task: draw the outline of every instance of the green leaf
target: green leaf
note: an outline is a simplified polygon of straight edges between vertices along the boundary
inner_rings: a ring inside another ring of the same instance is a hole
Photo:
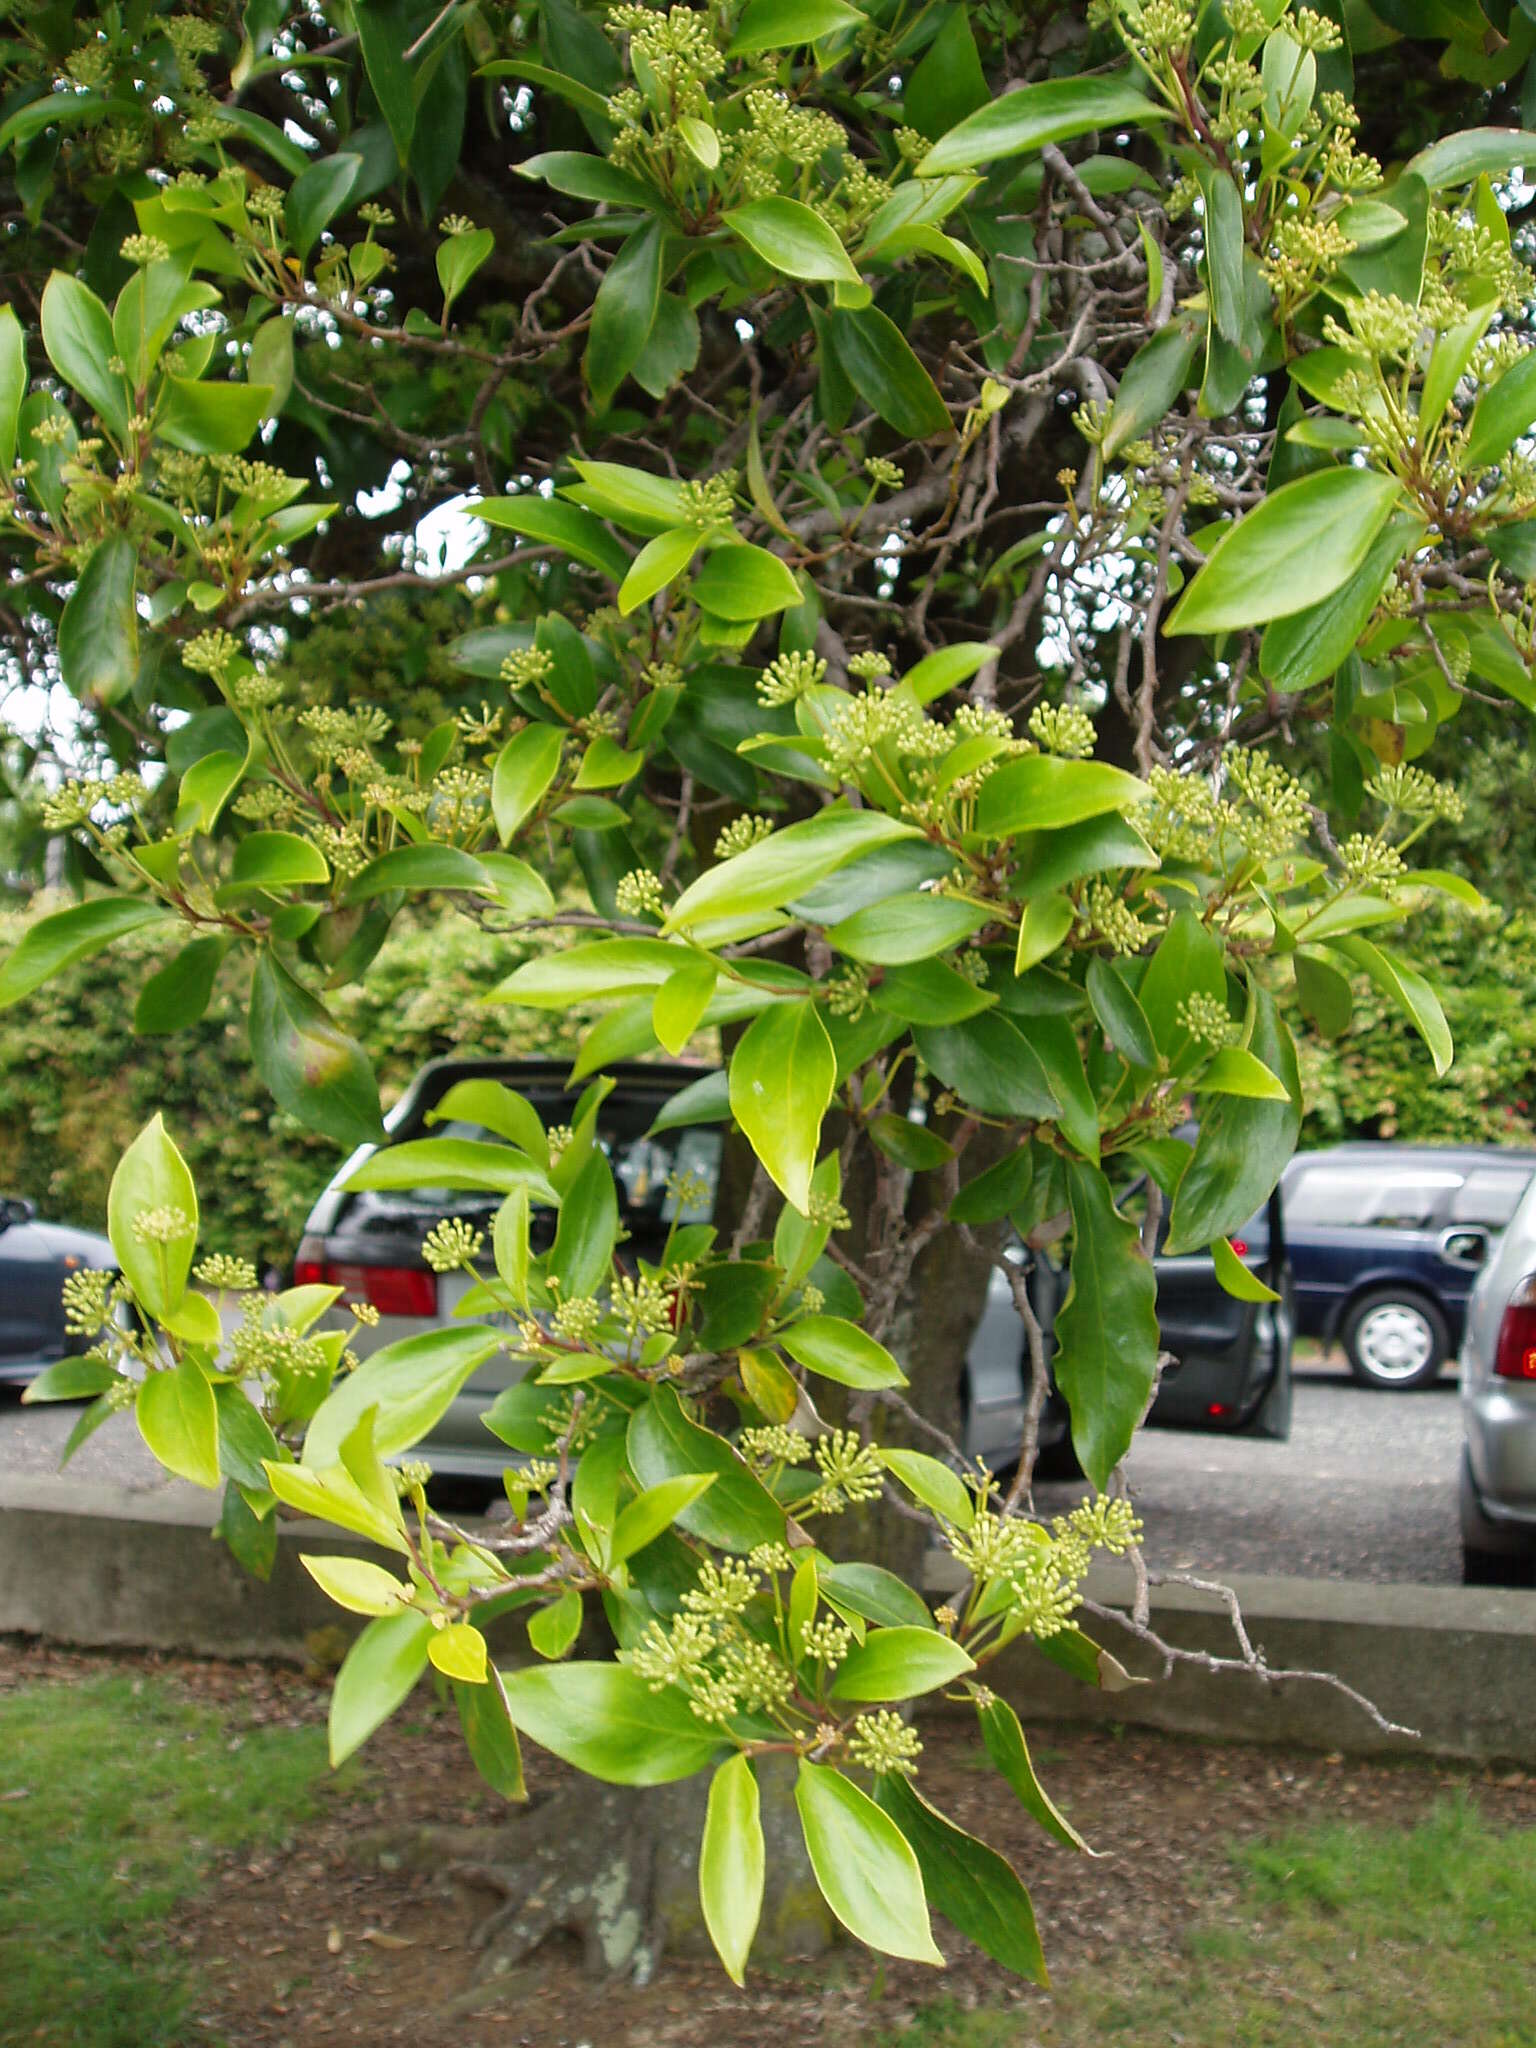
[[[258,955],[253,977],[249,1015],[249,1034],[253,1063],[276,1101],[300,1121],[347,1146],[378,1143],[384,1135],[376,1080],[364,1051],[268,951]]]
[[[1469,469],[1489,466],[1502,460],[1516,440],[1528,433],[1536,419],[1536,351],[1522,356],[1479,396],[1468,431],[1466,462]]]
[[[436,251],[436,269],[444,297],[444,316],[474,275],[494,251],[494,235],[488,228],[449,236]]]
[[[812,43],[846,28],[862,27],[866,17],[843,0],[748,0],[726,54],[733,58]]]
[[[329,1711],[329,1754],[333,1769],[350,1757],[409,1695],[427,1667],[431,1626],[426,1615],[413,1609],[371,1620],[353,1643],[337,1673]]]
[[[217,1412],[212,1387],[203,1371],[190,1359],[183,1359],[175,1368],[150,1371],[139,1387],[135,1411],[141,1436],[153,1455],[167,1470],[208,1490],[220,1485]]]
[[[798,200],[769,196],[726,211],[721,220],[773,269],[786,276],[811,282],[861,282],[844,246],[828,224],[808,206]]]
[[[613,1254],[619,1231],[619,1212],[612,1171],[601,1149],[593,1148],[562,1201],[556,1233],[548,1261],[550,1275],[559,1282],[563,1299],[591,1298],[610,1282]]]
[[[511,738],[497,756],[492,779],[492,809],[503,847],[509,843],[528,816],[534,811],[553,782],[560,766],[563,736],[560,727],[533,723]]]
[[[1242,196],[1229,173],[1203,161],[1200,182],[1205,204],[1204,228],[1206,272],[1214,324],[1219,334],[1236,345],[1244,341],[1246,324],[1246,295],[1243,270],[1245,240]]]
[[[583,1773],[607,1783],[643,1786],[674,1782],[709,1766],[720,1753],[723,1738],[695,1715],[686,1696],[672,1687],[656,1692],[628,1666],[594,1661],[544,1665],[501,1674],[509,1718],[521,1733]]]
[[[1102,443],[1103,458],[1108,461],[1124,444],[1145,434],[1164,419],[1188,384],[1205,325],[1196,315],[1185,314],[1169,322],[1140,349],[1125,370],[1112,407]]]
[[[1421,442],[1436,427],[1448,407],[1477,347],[1498,309],[1496,300],[1491,299],[1472,307],[1471,311],[1442,331],[1435,342],[1420,392],[1419,425]]]
[[[1060,1813],[1038,1782],[1018,1716],[1011,1705],[994,1694],[977,1695],[978,1717],[987,1754],[1027,1811],[1064,1846],[1091,1854],[1081,1836]]]
[[[539,154],[516,166],[519,175],[544,181],[557,191],[595,203],[604,202],[622,208],[654,208],[660,196],[656,188],[637,176],[614,165],[608,159],[583,152],[557,151]]]
[[[558,1198],[541,1165],[523,1153],[508,1146],[470,1139],[432,1138],[384,1146],[352,1171],[343,1185],[347,1191],[409,1189],[427,1186],[472,1189],[506,1194],[522,1188],[531,1198],[553,1206]]]
[[[270,413],[273,394],[271,387],[242,383],[214,382],[172,375],[163,378],[155,422],[158,434],[177,448],[198,454],[238,453],[245,449]]]
[[[130,398],[124,376],[110,367],[117,351],[108,310],[85,283],[68,273],[53,272],[44,290],[41,303],[41,331],[48,358],[59,375],[89,403],[116,439],[127,441]]]
[[[0,1010],[15,1003],[73,963],[91,957],[132,932],[168,919],[175,914],[160,902],[121,895],[94,899],[51,914],[30,925],[0,968]]]
[[[971,1494],[957,1473],[936,1458],[913,1450],[895,1448],[881,1450],[881,1460],[919,1501],[960,1529],[969,1529],[974,1522],[975,1508]]]
[[[301,1554],[299,1562],[328,1598],[345,1610],[373,1617],[396,1613],[413,1602],[413,1588],[386,1569],[368,1560],[352,1557]]]
[[[583,1603],[580,1591],[569,1585],[553,1603],[531,1616],[527,1624],[529,1643],[539,1656],[557,1662],[566,1655],[579,1636],[583,1615]]]
[[[21,1394],[22,1405],[34,1405],[57,1401],[72,1401],[94,1397],[119,1384],[121,1375],[104,1359],[81,1356],[68,1356],[51,1365],[26,1385]]]
[[[908,1117],[887,1112],[875,1118],[868,1127],[871,1139],[884,1154],[913,1173],[936,1171],[955,1156],[953,1148],[938,1134]],[[782,1213],[789,1215],[795,1213],[787,1209]]]
[[[739,1752],[719,1767],[711,1781],[699,1859],[699,1892],[704,1921],[728,1975],[739,1987],[744,1983],[744,1970],[760,1918],[764,1887],[765,1851],[757,1784],[749,1759]]]
[[[1095,1018],[1116,1050],[1134,1065],[1151,1067],[1156,1065],[1157,1050],[1148,1019],[1134,992],[1113,962],[1095,956],[1090,960],[1086,977],[1086,989]]]
[[[944,172],[964,170],[1075,138],[1091,131],[1144,124],[1171,118],[1170,111],[1143,96],[1127,74],[1109,76],[1050,79],[1006,93],[956,125],[929,152],[916,168],[919,177],[930,178]]]
[[[477,68],[476,76],[516,77],[566,100],[587,118],[604,124],[603,132],[608,132],[608,106],[606,96],[580,80],[556,69],[519,59],[498,59]]]
[[[873,904],[830,928],[827,937],[840,952],[862,962],[890,965],[909,964],[948,951],[989,921],[991,910],[958,897],[916,891]]]
[[[315,160],[295,178],[287,197],[285,215],[288,237],[302,263],[324,230],[343,209],[364,173],[364,158],[358,154],[343,153]]]
[[[986,778],[976,802],[976,830],[985,837],[1006,837],[1022,831],[1036,831],[1071,825],[1150,800],[1150,787],[1138,778],[1106,763],[1032,754],[1005,763]]]
[[[1142,1248],[1136,1226],[1117,1213],[1109,1185],[1100,1168],[1079,1160],[1065,1160],[1064,1169],[1074,1229],[1068,1293],[1056,1320],[1055,1378],[1071,1412],[1073,1446],[1086,1473],[1098,1491],[1106,1491],[1112,1471],[1126,1452],[1152,1392],[1158,1351],[1155,1274]]]
[[[1177,910],[1148,967],[1139,990],[1139,1000],[1160,1052],[1175,1064],[1188,1052],[1193,1042],[1186,1024],[1180,1020],[1180,1005],[1187,996],[1200,993],[1226,1005],[1226,977],[1221,947],[1192,908]]]
[[[659,532],[687,522],[681,484],[670,478],[657,476],[623,465],[574,459],[571,465],[581,480],[578,485],[563,487],[562,495],[632,531],[643,533]]]
[[[1076,922],[1076,909],[1071,899],[1060,891],[1031,896],[1023,906],[1014,961],[1014,975],[1021,975],[1055,953]]]
[[[1044,1987],[1049,1980],[1029,1895],[1021,1880],[1002,1856],[937,1812],[903,1775],[890,1774],[876,1779],[875,1801],[895,1822],[917,1857],[927,1898],[933,1907],[994,1961]]]
[[[763,548],[742,542],[715,548],[690,584],[688,594],[704,611],[727,621],[752,622],[798,605],[803,595],[785,561]]]
[[[631,564],[619,590],[618,605],[620,612],[626,615],[648,602],[687,568],[705,537],[702,529],[690,526],[672,529],[651,539]]]
[[[1197,1091],[1240,1096],[1261,1100],[1287,1102],[1290,1098],[1285,1083],[1260,1060],[1240,1047],[1223,1047],[1215,1053],[1194,1085]]]
[[[1399,957],[1356,934],[1338,937],[1333,942],[1337,949],[1358,966],[1382,992],[1391,998],[1415,1026],[1432,1056],[1437,1076],[1446,1074],[1454,1057],[1453,1040],[1438,998],[1428,982]]]
[[[494,991],[495,998],[540,1008],[566,1008],[574,1004],[631,995],[664,985],[688,959],[698,957],[686,946],[659,939],[607,939],[527,961]]]
[[[488,870],[471,855],[455,847],[437,843],[397,847],[369,862],[346,886],[345,901],[355,904],[395,890],[465,891],[481,895],[495,894],[495,885]]]
[[[626,1432],[630,1467],[642,1488],[654,1488],[671,1479],[711,1477],[713,1483],[673,1516],[677,1527],[713,1547],[744,1554],[760,1543],[784,1540],[784,1511],[723,1438],[689,1420],[673,1388],[659,1385],[632,1415]]]
[[[493,527],[513,531],[540,544],[555,546],[583,565],[598,569],[616,583],[622,583],[629,567],[630,557],[594,514],[582,507],[530,492],[519,496],[475,500],[465,509]]]
[[[497,1274],[510,1291],[517,1306],[525,1310],[529,1307],[530,1237],[531,1205],[527,1188],[519,1188],[512,1191],[498,1209],[493,1226],[493,1249]]]
[[[387,125],[401,168],[408,164],[416,117],[415,96],[411,71],[404,54],[414,35],[412,15],[403,0],[357,0],[353,15],[369,84]]]
[[[1440,138],[1410,160],[1406,171],[1419,177],[1432,192],[1469,185],[1485,174],[1496,178],[1519,166],[1536,165],[1536,133],[1523,129],[1484,127],[1460,131]]]
[[[309,840],[285,831],[259,831],[249,834],[236,846],[231,866],[231,883],[244,887],[279,889],[298,886],[323,885],[330,880],[330,870],[321,851]]]
[[[720,972],[712,957],[694,954],[687,958],[657,991],[652,1004],[652,1023],[658,1042],[675,1057],[679,1056],[698,1028],[717,987]]]
[[[195,1249],[198,1221],[198,1203],[192,1176],[157,1112],[119,1160],[109,1188],[107,1206],[108,1233],[121,1270],[142,1307],[155,1318],[172,1314],[184,1295]],[[142,1241],[135,1228],[138,1219],[149,1212],[178,1210],[188,1223],[184,1234],[169,1242]]]
[[[456,1082],[425,1116],[427,1124],[460,1120],[476,1123],[504,1138],[542,1168],[548,1165],[547,1133],[537,1111],[524,1096],[498,1082],[480,1077]]]
[[[416,1445],[442,1419],[475,1370],[502,1347],[499,1333],[469,1326],[431,1329],[375,1350],[333,1387],[312,1418],[304,1439],[303,1463],[318,1471],[341,1460],[343,1444],[366,1412],[374,1409],[373,1440],[379,1457],[389,1458]]]
[[[1226,1237],[1218,1237],[1211,1244],[1211,1253],[1217,1279],[1224,1291],[1236,1299],[1249,1302],[1279,1302],[1281,1295],[1266,1284],[1245,1264]]]
[[[1294,1149],[1300,1126],[1300,1085],[1294,1046],[1269,993],[1256,987],[1251,992],[1251,1023],[1246,1048],[1284,1082],[1289,1098],[1285,1103],[1241,1097],[1217,1097],[1203,1116],[1195,1151],[1179,1182],[1172,1209],[1166,1252],[1177,1257],[1240,1230],[1265,1202]]]
[[[1021,1031],[1005,1017],[986,1011],[957,1025],[939,1028],[915,1027],[912,1034],[920,1056],[945,1087],[953,1091],[968,1110],[1010,1119],[1055,1119],[1060,1110],[1041,1063]]]
[[[1024,1144],[1002,1159],[975,1176],[963,1186],[950,1204],[947,1213],[957,1223],[977,1224],[996,1221],[1016,1210],[1027,1195],[1033,1179],[1033,1158],[1029,1144]]]
[[[138,618],[135,602],[135,548],[131,541],[119,534],[97,543],[59,619],[57,645],[60,673],[74,696],[83,701],[112,702],[130,690],[138,672]]]
[[[908,1381],[890,1352],[855,1324],[831,1315],[815,1315],[804,1318],[779,1333],[779,1342],[796,1362],[837,1383],[864,1389],[905,1386]]]
[[[940,138],[988,102],[991,95],[980,61],[967,8],[953,5],[921,61],[903,85],[903,116],[906,124],[928,139]]]
[[[13,306],[0,307],[0,475],[10,477],[15,457],[21,408],[27,393],[29,379],[24,332]]]
[[[1370,470],[1334,467],[1306,476],[1269,494],[1257,508],[1219,538],[1165,626],[1169,634],[1220,632],[1258,625],[1307,609],[1338,590],[1359,568],[1399,500],[1401,488],[1396,479]]]
[[[267,1484],[277,1498],[306,1515],[328,1521],[402,1554],[408,1551],[397,1502],[392,1516],[371,1500],[344,1466],[332,1467],[322,1474],[309,1471],[301,1466],[273,1461],[267,1465]]]
[[[1298,1004],[1323,1039],[1333,1040],[1348,1029],[1353,1009],[1353,995],[1348,977],[1323,958],[1302,949],[1296,953],[1294,964]]]
[[[882,1626],[933,1630],[933,1619],[921,1595],[894,1574],[876,1566],[857,1563],[836,1563],[818,1568],[822,1592],[834,1596],[840,1607]]]
[[[1100,1152],[1099,1109],[1087,1075],[1073,1022],[1062,1015],[1043,1015],[1030,1020],[1029,1041],[1045,1072],[1050,1089],[1059,1106],[1059,1128],[1074,1149],[1091,1160],[1097,1160]]]
[[[648,1487],[619,1514],[613,1530],[612,1561],[620,1564],[651,1543],[678,1520],[679,1516],[715,1484],[715,1473],[681,1474]]]
[[[950,417],[936,386],[900,331],[885,314],[873,305],[854,310],[836,306],[826,318],[839,363],[858,395],[902,435],[916,439],[950,435],[954,431]]]
[[[587,346],[583,361],[585,378],[596,404],[605,407],[638,360],[654,323],[661,288],[664,230],[660,221],[652,220],[625,241],[603,278],[593,303]]]
[[[910,1023],[933,1025],[953,1024],[996,1005],[996,995],[979,988],[947,964],[935,959],[887,971],[878,986],[871,991],[874,1007]]]
[[[754,1153],[783,1194],[802,1214],[807,1209],[823,1119],[836,1083],[836,1056],[816,1005],[810,1000],[772,1005],[753,1020],[733,1051],[729,1066],[731,1110]]]
[[[1372,542],[1361,564],[1335,592],[1320,603],[1270,623],[1261,643],[1260,664],[1263,674],[1284,691],[1301,691],[1331,676],[1353,652],[1401,558],[1419,546],[1427,530],[1424,521],[1414,513],[1395,512]]]
[[[833,1768],[800,1760],[795,1796],[807,1850],[818,1885],[836,1918],[865,1946],[914,1961],[942,1966],[943,1959],[932,1938],[920,1869],[913,1851],[893,1822],[863,1793]]]
[[[484,1684],[488,1676],[487,1648],[483,1635],[471,1623],[457,1622],[433,1631],[428,1642],[429,1659],[434,1667],[455,1682]]]
[[[920,837],[917,827],[876,811],[828,807],[812,817],[768,836],[743,852],[711,868],[683,892],[662,929],[679,931],[713,916],[748,917],[805,896],[818,882],[863,856],[894,841]]]
[[[921,659],[903,674],[903,687],[911,690],[920,704],[927,705],[975,675],[985,663],[997,653],[997,649],[988,642],[952,642]]]
[[[467,1747],[478,1772],[492,1788],[508,1801],[523,1802],[527,1797],[517,1732],[508,1719],[498,1675],[493,1673],[490,1685],[455,1684],[454,1691]]]
[[[872,1703],[904,1700],[946,1686],[976,1667],[968,1653],[953,1639],[930,1627],[882,1627],[869,1634],[865,1642],[850,1649],[838,1668],[831,1690],[833,1698]]]

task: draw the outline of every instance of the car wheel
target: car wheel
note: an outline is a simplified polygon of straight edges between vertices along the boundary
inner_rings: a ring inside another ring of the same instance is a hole
[[[1536,1549],[1486,1516],[1478,1495],[1467,1450],[1464,1446],[1461,1460],[1458,1503],[1463,1565],[1463,1583],[1472,1586],[1530,1585],[1536,1572]]]
[[[1449,1336],[1443,1316],[1428,1298],[1384,1288],[1366,1294],[1351,1308],[1340,1333],[1355,1379],[1363,1385],[1384,1390],[1404,1390],[1429,1384],[1438,1376],[1449,1349]]]

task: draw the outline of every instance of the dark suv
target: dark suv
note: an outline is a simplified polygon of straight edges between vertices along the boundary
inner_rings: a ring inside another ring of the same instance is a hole
[[[1430,1384],[1460,1346],[1468,1298],[1495,1235],[1509,1222],[1536,1168],[1536,1153],[1489,1147],[1437,1147],[1364,1140],[1295,1156],[1282,1180],[1287,1238],[1295,1284],[1297,1334],[1343,1343],[1355,1378],[1371,1388],[1404,1389]]]
[[[65,1332],[62,1285],[71,1272],[85,1267],[115,1267],[115,1256],[107,1239],[98,1234],[37,1220],[35,1206],[28,1200],[0,1195],[0,1384],[24,1384],[66,1354],[83,1350],[89,1340]]]
[[[1156,1257],[1161,1340],[1171,1356],[1151,1421],[1285,1438],[1290,1429],[1292,1320],[1277,1199],[1237,1239],[1238,1254],[1283,1293],[1280,1304],[1243,1302],[1222,1291],[1209,1256]],[[469,1284],[463,1276],[433,1274],[420,1253],[423,1235],[446,1215],[462,1215],[486,1230],[502,1197],[425,1186],[381,1192],[349,1192],[344,1184],[367,1155],[354,1154],[316,1202],[297,1253],[294,1280],[337,1285],[381,1311],[378,1327],[361,1333],[357,1347],[364,1351],[450,1321]],[[597,1135],[614,1171],[623,1225],[638,1256],[656,1257],[676,1211],[668,1180],[676,1173],[709,1190],[679,1220],[707,1220],[722,1173],[725,1072],[678,1063],[621,1062],[608,1069],[617,1084],[598,1113]],[[1026,1380],[1021,1327],[1006,1277],[994,1270],[965,1361],[966,1449],[1001,1470],[1016,1455],[1024,1423]],[[576,1098],[553,1062],[437,1061],[420,1072],[385,1122],[393,1142],[430,1137],[495,1139],[474,1117],[471,1098],[440,1108],[457,1083],[494,1079],[524,1094],[547,1126],[571,1122]],[[444,1477],[497,1481],[506,1456],[480,1420],[491,1399],[522,1370],[502,1355],[480,1368],[421,1449]],[[1053,1393],[1040,1429],[1041,1474],[1072,1470],[1066,1405]],[[1042,1255],[1031,1287],[1047,1339],[1068,1277]],[[548,1244],[549,1226],[535,1218],[535,1250]]]

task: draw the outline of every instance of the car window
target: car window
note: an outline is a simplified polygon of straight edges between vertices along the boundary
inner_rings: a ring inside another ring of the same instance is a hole
[[[1452,1223],[1475,1224],[1501,1230],[1509,1223],[1530,1181],[1532,1170],[1529,1166],[1474,1168],[1453,1198],[1448,1220]]]
[[[1285,1215],[1290,1228],[1376,1227],[1409,1229],[1426,1227],[1450,1190],[1460,1188],[1464,1175],[1451,1169],[1406,1172],[1376,1167],[1339,1167],[1315,1166],[1305,1169],[1285,1192]]]

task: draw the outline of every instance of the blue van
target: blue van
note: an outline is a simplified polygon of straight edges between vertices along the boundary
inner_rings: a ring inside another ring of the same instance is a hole
[[[1497,1233],[1509,1222],[1536,1168],[1536,1152],[1491,1147],[1414,1145],[1362,1140],[1295,1156],[1281,1180],[1286,1236],[1294,1283],[1297,1334],[1343,1344],[1355,1379],[1367,1387],[1396,1390],[1428,1385],[1460,1347],[1468,1298]]]

